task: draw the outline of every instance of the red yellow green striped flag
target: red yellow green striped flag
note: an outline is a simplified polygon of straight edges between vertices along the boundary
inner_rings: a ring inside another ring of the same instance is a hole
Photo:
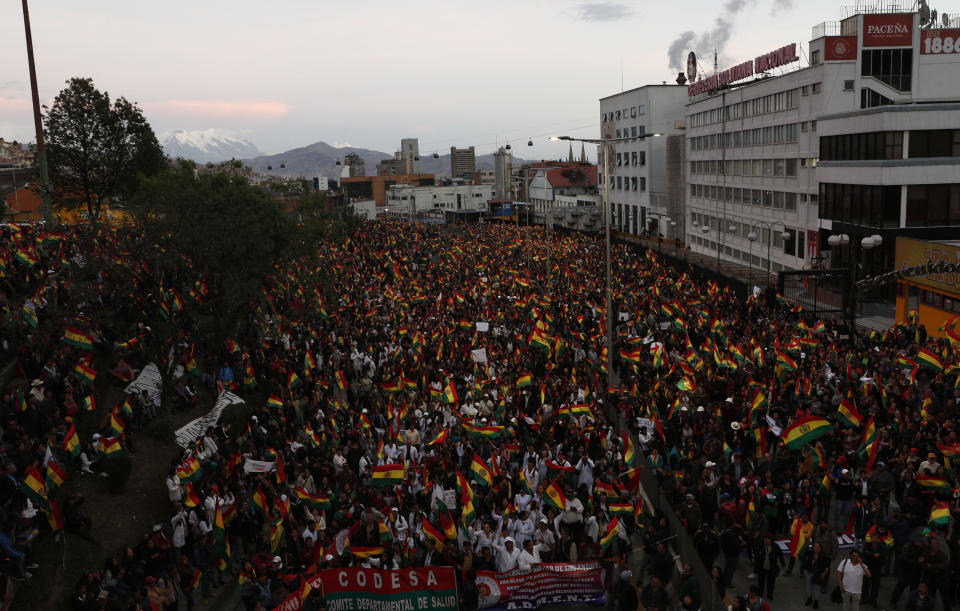
[[[560,511],[564,511],[566,507],[566,498],[563,491],[562,485],[560,482],[560,477],[557,477],[549,484],[545,491],[542,499],[543,503],[551,506]]]
[[[600,540],[601,548],[606,549],[613,543],[616,538],[619,526],[619,517],[615,517],[608,522],[606,530]]]
[[[86,350],[93,350],[93,340],[91,336],[73,327],[67,327],[64,337],[65,343],[79,349]]]
[[[922,346],[918,351],[917,356],[917,362],[921,365],[931,370],[942,374],[944,370],[944,362],[936,353]]]
[[[782,438],[788,449],[795,450],[799,450],[805,445],[814,441],[827,433],[832,429],[832,425],[826,420],[812,416],[808,416],[799,419],[792,423],[783,430],[782,434]]]
[[[403,482],[405,478],[405,467],[401,464],[386,464],[374,466],[372,476],[372,485],[377,486],[391,486],[399,484]]]
[[[73,456],[77,456],[81,450],[78,435],[75,426],[71,424],[64,437],[63,448]]]
[[[470,474],[472,478],[482,485],[489,487],[493,485],[493,473],[482,458],[478,454],[474,454],[470,467]]]
[[[25,470],[24,479],[20,487],[21,491],[36,505],[43,507],[48,507],[49,503],[43,475],[32,465],[28,465]]]

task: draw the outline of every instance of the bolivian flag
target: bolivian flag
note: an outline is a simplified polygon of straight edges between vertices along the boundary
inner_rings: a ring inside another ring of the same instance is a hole
[[[560,511],[564,511],[566,506],[566,500],[559,477],[553,480],[546,489],[542,499],[543,503],[551,506]]]
[[[328,495],[311,495],[302,488],[298,487],[295,490],[295,495],[307,506],[312,509],[328,510],[333,506]]]
[[[825,419],[810,416],[799,419],[785,428],[782,434],[782,438],[788,449],[793,450],[799,450],[805,445],[814,441],[827,433],[832,429],[832,425]]]
[[[289,389],[294,389],[300,386],[301,382],[299,378],[294,371],[290,371],[287,377],[287,385]]]
[[[625,432],[621,433],[624,444],[624,462],[631,467],[636,466],[637,453],[631,438],[629,434]]]
[[[925,348],[920,348],[917,354],[917,362],[921,365],[939,373],[943,373],[944,369],[944,364],[942,359],[934,352]]]
[[[434,446],[439,445],[445,442],[449,435],[450,429],[445,428],[432,440],[425,445],[430,446]]]
[[[338,387],[341,390],[345,390],[347,387],[347,380],[343,370],[338,370],[335,375],[335,379]]]
[[[611,515],[632,515],[634,512],[634,507],[632,503],[626,502],[612,502],[608,504],[608,509]]]
[[[489,487],[492,486],[493,480],[493,473],[491,470],[479,455],[474,454],[470,467],[470,473],[472,478],[482,485]]]
[[[47,507],[49,503],[43,477],[41,473],[32,465],[26,467],[24,480],[21,484],[20,489],[34,504],[43,507]]]
[[[87,412],[94,412],[96,409],[95,397],[91,394],[83,398],[82,403],[82,408]]]
[[[105,455],[109,456],[122,451],[120,440],[114,437],[104,437],[101,442],[101,448]]]
[[[375,466],[372,474],[372,484],[376,486],[391,486],[399,484],[403,482],[405,478],[405,470],[403,464],[384,464]]]
[[[950,520],[951,515],[947,503],[938,500],[930,514],[930,517],[928,521],[928,527],[948,525]]]
[[[464,421],[462,423],[462,427],[466,433],[472,437],[492,439],[498,437],[503,433],[504,427],[501,425],[482,427],[476,426]]]
[[[532,374],[526,374],[519,377],[516,382],[517,387],[526,387],[532,385]]]
[[[274,408],[283,408],[283,403],[281,398],[275,395],[270,395],[266,403],[267,407]]]
[[[68,327],[65,332],[64,339],[65,343],[79,349],[86,350],[93,350],[93,341],[91,336],[73,327]]]
[[[201,466],[198,460],[194,456],[190,456],[186,461],[177,467],[177,471],[179,479],[184,482],[195,482],[202,474]]]
[[[197,507],[202,505],[202,501],[197,494],[194,486],[191,482],[184,485],[184,504],[188,507]]]
[[[616,538],[619,525],[619,517],[615,517],[608,522],[606,531],[601,538],[600,542],[602,549],[606,549],[613,543]]]
[[[77,432],[74,425],[72,423],[64,437],[63,448],[73,456],[77,456],[81,451]]]
[[[935,476],[921,475],[915,478],[916,483],[926,490],[933,490],[948,493],[953,491],[947,480]]]
[[[48,491],[53,491],[61,487],[64,482],[67,478],[66,472],[54,460],[50,460],[47,466],[47,471],[46,484]]]
[[[264,492],[258,487],[252,497],[254,509],[264,517],[268,517],[267,502]]]
[[[794,372],[797,368],[797,363],[793,359],[783,352],[778,349],[777,348],[776,353],[777,353],[776,364],[783,368],[784,370]]]
[[[863,420],[863,417],[852,402],[848,398],[843,399],[838,407],[837,414],[838,420],[847,426],[853,428],[859,427]]]
[[[442,393],[442,399],[444,403],[455,405],[460,401],[455,387],[452,380],[448,379]]]
[[[798,558],[802,556],[806,550],[806,545],[813,528],[812,523],[804,524],[802,518],[794,518],[790,531],[791,535],[791,540],[789,548],[791,554],[794,558]]]
[[[435,545],[438,550],[442,550],[445,542],[445,536],[442,530],[431,523],[427,520],[423,520],[422,527],[423,532],[429,539],[433,540]]]

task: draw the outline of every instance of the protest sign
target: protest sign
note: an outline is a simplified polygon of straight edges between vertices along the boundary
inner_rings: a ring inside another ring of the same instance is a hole
[[[207,428],[216,426],[218,422],[223,409],[229,405],[244,403],[243,399],[230,392],[223,392],[219,396],[213,409],[205,415],[195,419],[176,431],[175,434],[175,441],[180,447],[188,448],[195,442],[206,432]]]
[[[477,571],[477,585],[480,595],[479,608],[497,611],[505,611],[509,609],[538,609],[545,606],[566,605],[584,605],[604,603],[605,597],[601,569],[597,563],[549,563],[535,565],[528,571],[517,569],[504,573]]]

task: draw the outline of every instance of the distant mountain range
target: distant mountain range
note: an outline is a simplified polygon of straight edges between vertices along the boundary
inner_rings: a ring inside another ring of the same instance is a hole
[[[354,147],[335,147],[321,141],[304,147],[294,149],[275,155],[264,155],[247,159],[243,162],[257,172],[266,172],[281,176],[310,178],[320,176],[331,178],[338,178],[343,167],[342,161],[349,152],[359,154],[364,161],[366,175],[376,175],[376,164],[385,159],[392,159],[393,155],[379,151]],[[432,153],[421,155],[419,162],[421,173],[433,174],[438,177],[450,177],[450,154],[444,154],[434,158]],[[494,169],[494,154],[486,154],[476,156],[476,169]],[[514,163],[523,163],[526,161],[514,156]],[[341,166],[335,163],[341,160]]]
[[[226,161],[232,159],[246,159],[264,154],[254,144],[247,140],[243,140],[217,133],[214,129],[189,131],[177,130],[161,138],[161,144],[166,154],[172,158],[181,158],[188,159],[201,163]]]

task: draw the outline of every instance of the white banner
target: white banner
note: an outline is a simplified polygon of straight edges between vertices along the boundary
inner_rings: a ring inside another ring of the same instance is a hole
[[[143,390],[147,390],[151,396],[160,392],[162,385],[162,377],[160,372],[155,364],[151,363],[146,365],[135,380],[128,384],[124,391],[128,394],[141,394]]]
[[[175,436],[176,443],[181,447],[185,448],[190,448],[206,431],[210,427],[215,427],[218,422],[222,412],[228,405],[239,404],[244,403],[243,399],[230,392],[223,392],[219,396],[212,410],[205,415],[195,419],[176,431]]]
[[[475,324],[477,332],[481,332],[485,333],[489,331],[489,322],[483,322],[477,321]]]
[[[486,348],[480,348],[482,349],[472,350],[471,353],[472,361],[478,363],[486,363],[487,359]]]
[[[259,461],[247,458],[245,461],[243,466],[244,472],[251,473],[265,473],[273,471],[277,464],[274,462]]]

